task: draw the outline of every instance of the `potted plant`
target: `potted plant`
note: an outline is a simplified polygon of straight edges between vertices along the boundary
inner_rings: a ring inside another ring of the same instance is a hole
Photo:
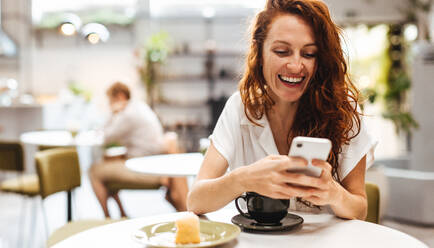
[[[161,31],[150,36],[139,50],[138,54],[140,61],[138,68],[139,75],[142,82],[146,88],[147,98],[149,104],[152,109],[158,96],[157,94],[158,92],[156,88],[158,80],[159,66],[165,62],[169,52],[170,48],[170,41],[169,36],[167,32]]]

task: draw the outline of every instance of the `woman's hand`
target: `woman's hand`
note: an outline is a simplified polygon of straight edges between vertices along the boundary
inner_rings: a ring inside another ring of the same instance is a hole
[[[240,183],[243,187],[245,192],[252,191],[268,197],[280,199],[289,199],[292,195],[288,194],[287,175],[286,169],[294,167],[306,166],[307,162],[305,159],[296,157],[291,157],[280,155],[270,155],[250,165],[239,168],[237,174],[239,176]]]
[[[337,182],[333,179],[332,174],[332,166],[328,162],[320,160],[314,159],[312,161],[312,165],[321,168],[322,170],[320,177],[316,178],[315,177],[307,176],[303,174],[287,172],[287,182],[289,187],[287,192],[296,197],[301,197],[306,200],[316,205],[335,205],[339,201],[340,193],[342,193],[343,187]]]
[[[366,165],[366,155],[359,162],[353,170],[346,176],[342,182],[342,185],[335,181],[332,176],[332,166],[327,162],[320,160],[312,160],[312,165],[322,168],[322,172],[319,178],[312,177],[301,174],[287,172],[288,193],[294,196],[300,197],[316,205],[322,206],[325,205],[329,205],[338,217],[349,219],[358,219],[363,220],[366,218],[367,206],[366,196],[364,186],[364,176]]]

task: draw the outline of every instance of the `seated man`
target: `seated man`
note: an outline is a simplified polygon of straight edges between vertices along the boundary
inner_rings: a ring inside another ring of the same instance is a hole
[[[106,157],[101,161],[93,165],[90,170],[90,178],[93,189],[106,217],[110,217],[108,210],[107,203],[108,197],[112,196],[118,204],[122,218],[126,216],[117,192],[109,192],[106,184],[113,183],[123,183],[143,185],[151,185],[160,184],[167,187],[166,199],[175,207],[177,211],[186,211],[186,199],[188,191],[187,178],[168,178],[146,175],[131,171],[125,167],[125,162],[127,158],[137,157],[165,153],[173,153],[177,152],[177,144],[175,144],[173,139],[164,139],[170,136],[164,136],[162,127],[155,113],[144,102],[130,101],[130,92],[127,86],[119,82],[115,82],[107,91],[112,115],[104,127],[103,131],[105,144],[116,142],[126,147],[127,152],[125,156],[112,157],[110,158]]]

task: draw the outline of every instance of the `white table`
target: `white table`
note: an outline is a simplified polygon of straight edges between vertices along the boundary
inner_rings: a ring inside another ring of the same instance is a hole
[[[96,131],[89,131],[79,132],[74,138],[69,131],[63,131],[38,131],[26,132],[20,135],[20,142],[27,144],[46,146],[57,146],[61,147],[78,146],[98,146],[103,144],[103,138],[102,134]]]
[[[182,153],[178,154],[173,154],[157,155],[141,157],[129,159],[126,162],[126,167],[133,171],[151,175],[163,176],[178,177],[194,176],[198,173],[203,160],[203,155],[200,153]]]
[[[304,222],[301,227],[288,232],[262,234],[257,234],[241,232],[237,239],[219,247],[255,248],[286,247],[314,247],[325,248],[323,247],[344,248],[352,247],[359,248],[384,247],[427,248],[427,246],[420,241],[402,232],[383,226],[357,220],[343,220],[328,214],[312,214],[296,213],[304,218]],[[147,217],[128,220],[94,228],[77,234],[57,244],[52,248],[75,247],[142,247],[144,246],[131,239],[135,231],[147,225],[167,221],[174,221],[183,213],[172,213],[157,216]],[[206,215],[210,220],[230,223],[231,217],[238,213],[233,209],[224,209]]]

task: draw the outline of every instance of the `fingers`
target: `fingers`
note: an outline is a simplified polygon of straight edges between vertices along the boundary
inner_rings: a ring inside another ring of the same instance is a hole
[[[321,198],[316,196],[313,196],[309,197],[305,197],[302,199],[310,202],[310,203],[320,206],[325,205],[325,204]]]
[[[328,172],[331,173],[332,169],[332,167],[328,162],[321,160],[317,159],[313,159],[312,161],[312,165],[315,166],[319,167]]]
[[[286,170],[292,168],[298,167],[302,167],[307,166],[308,163],[307,160],[301,157],[294,157],[284,156],[281,159],[277,169],[280,171]]]
[[[321,188],[322,183],[323,185],[323,180],[322,180],[319,178],[313,177],[298,173],[287,172],[283,175],[286,183],[299,185],[304,186],[312,187],[317,188]]]
[[[287,183],[283,183],[281,184],[277,184],[267,185],[269,186],[265,188],[257,188],[259,189],[254,192],[273,198],[278,199],[288,199],[292,197],[304,197],[302,198],[317,196],[315,195],[319,194],[319,190],[314,188],[292,185],[288,185]]]
[[[285,191],[284,193],[286,194],[290,197],[301,197],[303,198],[316,196],[320,194],[321,192],[321,190],[315,188],[302,186],[290,184],[285,184],[284,189],[285,187]]]

